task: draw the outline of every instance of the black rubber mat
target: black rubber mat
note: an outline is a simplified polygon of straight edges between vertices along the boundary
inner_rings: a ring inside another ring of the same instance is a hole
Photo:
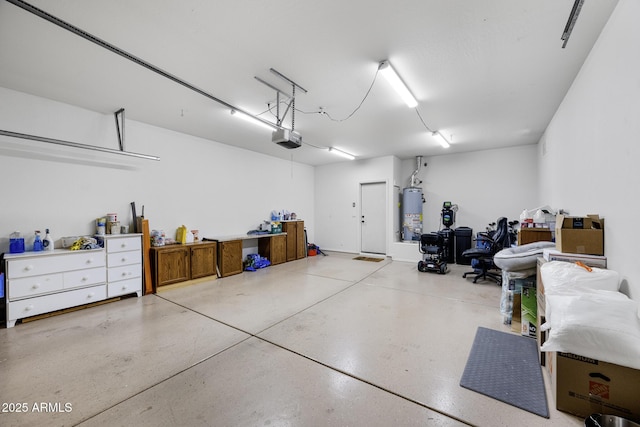
[[[549,414],[544,383],[538,357],[536,340],[526,337],[485,328],[479,326],[460,382],[461,386],[543,417],[549,418]]]

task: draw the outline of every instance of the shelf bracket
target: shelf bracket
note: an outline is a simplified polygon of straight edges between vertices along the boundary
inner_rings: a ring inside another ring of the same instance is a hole
[[[115,120],[119,146],[120,151],[124,153],[125,122],[125,108],[121,108],[114,113]]]

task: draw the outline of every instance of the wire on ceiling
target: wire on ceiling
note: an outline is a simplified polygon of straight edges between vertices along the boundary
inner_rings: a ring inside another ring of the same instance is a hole
[[[349,115],[342,119],[337,119],[330,116],[330,114],[323,109],[318,112],[331,120],[335,122],[342,122],[347,120],[351,118],[361,107],[365,101],[368,97],[376,81],[379,72],[379,68],[377,68],[372,81],[365,95],[359,104]]]
[[[380,69],[378,66],[370,85],[364,96],[356,108],[349,114],[345,118],[337,119],[333,117],[323,108],[313,111],[306,111],[296,108],[295,111],[305,115],[320,114],[335,122],[343,122],[349,120],[362,106],[367,99],[377,79]],[[429,127],[422,116],[417,106],[414,109],[421,123],[426,130],[433,135],[437,134],[442,138],[449,143],[444,136],[440,132]],[[256,114],[260,116],[270,112],[274,117],[278,117],[273,111],[274,105],[268,102],[266,111]],[[328,147],[319,147],[305,141],[304,144],[316,148],[325,149]],[[288,105],[283,100],[278,103]]]
[[[332,117],[323,107],[318,110],[310,111],[306,111],[296,108],[295,107],[295,111],[306,115],[318,114],[322,115],[335,122],[341,122],[349,120],[362,106],[368,97],[376,81],[378,74],[378,69],[376,69],[376,72],[370,85],[364,96],[356,108],[349,114],[345,118],[339,119]],[[260,116],[269,112],[275,117],[278,117],[273,111],[274,106],[270,102],[267,105],[268,109],[255,115]],[[283,100],[278,103],[282,104],[287,105]]]
[[[433,130],[427,125],[422,116],[419,110],[416,106],[415,110],[421,122],[426,129],[427,131],[432,133],[436,131]]]

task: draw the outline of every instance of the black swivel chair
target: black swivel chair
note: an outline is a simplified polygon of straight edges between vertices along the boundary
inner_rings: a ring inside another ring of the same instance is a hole
[[[502,217],[497,220],[496,230],[490,233],[479,233],[478,239],[482,239],[484,243],[484,247],[478,247],[465,250],[461,255],[468,260],[477,260],[477,265],[473,271],[464,273],[462,278],[466,278],[469,275],[475,275],[472,282],[476,284],[479,279],[491,279],[495,281],[500,285],[502,281],[501,274],[489,270],[496,268],[493,262],[494,255],[501,250],[511,245],[511,238],[509,232],[507,218]]]

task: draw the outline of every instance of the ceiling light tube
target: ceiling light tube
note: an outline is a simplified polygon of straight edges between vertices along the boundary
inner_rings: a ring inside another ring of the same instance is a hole
[[[449,148],[450,146],[450,144],[446,139],[439,131],[436,131],[432,133],[432,136],[434,136],[442,147],[445,148]]]
[[[394,69],[389,61],[387,60],[381,62],[379,66],[379,70],[391,85],[398,94],[411,109],[417,107],[418,103],[406,85]]]
[[[350,160],[354,160],[355,158],[355,156],[348,153],[340,150],[330,146],[329,151],[337,155]]]
[[[262,127],[271,131],[277,129],[277,125],[269,125],[263,121],[251,115],[242,112],[238,110],[233,109],[230,111],[231,115],[232,115],[246,121]]]

